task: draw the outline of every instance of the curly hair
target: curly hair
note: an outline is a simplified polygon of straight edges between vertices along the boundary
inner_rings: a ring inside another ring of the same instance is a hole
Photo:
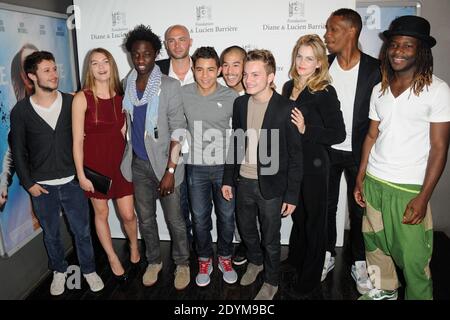
[[[158,35],[154,34],[150,26],[146,26],[142,24],[140,24],[126,34],[125,39],[125,47],[128,52],[131,52],[133,44],[137,41],[145,41],[150,42],[152,46],[156,53],[158,53],[162,47],[162,43]]]

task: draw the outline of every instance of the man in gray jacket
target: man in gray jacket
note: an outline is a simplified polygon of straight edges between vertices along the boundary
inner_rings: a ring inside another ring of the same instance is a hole
[[[127,180],[133,181],[135,190],[135,206],[139,221],[140,232],[145,242],[148,265],[142,281],[145,286],[152,286],[158,280],[158,274],[162,267],[158,229],[156,218],[156,199],[159,198],[173,243],[172,256],[176,265],[174,286],[179,290],[186,288],[190,281],[189,258],[189,250],[185,223],[180,208],[180,185],[184,176],[184,166],[178,162],[181,147],[180,142],[185,133],[186,123],[183,113],[179,82],[162,74],[155,60],[161,48],[161,42],[158,36],[154,34],[150,28],[140,24],[128,33],[125,40],[125,47],[130,54],[134,67],[125,81],[125,92],[123,102],[123,107],[127,120],[127,145],[121,167],[122,173]]]

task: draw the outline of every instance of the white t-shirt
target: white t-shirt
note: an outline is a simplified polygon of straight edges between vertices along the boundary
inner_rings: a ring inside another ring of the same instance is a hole
[[[176,73],[174,72],[172,64],[172,60],[170,60],[170,64],[168,76],[177,80],[180,82],[181,86],[184,86],[191,83],[195,82],[195,79],[192,70],[193,63],[192,65],[192,59],[190,59],[190,67],[184,78],[184,80],[179,79]],[[182,143],[182,147],[181,152],[183,154],[187,154],[189,151],[189,147],[188,140],[184,139]]]
[[[346,138],[342,143],[333,145],[332,148],[334,149],[352,152],[352,131],[353,117],[354,103],[356,92],[360,61],[350,70],[345,70],[340,67],[337,57],[334,61],[331,65],[329,71],[332,78],[332,85],[336,90],[338,98],[340,102],[346,133]]]
[[[184,78],[184,80],[179,79],[176,73],[174,72],[172,64],[172,60],[170,60],[170,64],[168,76],[175,79],[179,80],[179,81],[181,85],[182,86],[195,82],[194,76],[192,70],[192,60],[190,60],[190,67]]]
[[[50,107],[43,107],[34,102],[30,96],[30,102],[33,108],[40,117],[54,130],[55,130],[59,116],[61,112],[62,106],[62,97],[61,93],[57,90],[57,97]],[[74,175],[71,176],[57,179],[55,179],[42,181],[38,181],[39,184],[54,185],[62,185],[68,183],[74,179]]]
[[[30,102],[33,108],[40,117],[54,130],[55,130],[57,122],[58,119],[62,108],[62,97],[61,93],[57,90],[57,97],[50,107],[43,107],[34,102],[32,98],[30,96]]]
[[[391,94],[389,87],[384,95],[380,96],[381,83],[375,86],[371,96],[369,118],[379,122],[379,135],[370,153],[367,170],[371,174],[377,177],[391,182],[405,184],[423,184],[430,148],[430,123],[446,122],[450,120],[450,90],[447,83],[433,75],[432,84],[417,96],[409,88],[396,98]]]

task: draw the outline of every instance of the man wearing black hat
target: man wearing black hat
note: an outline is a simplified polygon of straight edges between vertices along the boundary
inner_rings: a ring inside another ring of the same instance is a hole
[[[362,156],[354,193],[355,199],[359,205],[366,208],[363,220],[363,229],[366,251],[366,255],[372,282],[375,288],[359,299],[366,300],[393,300],[397,298],[398,281],[395,267],[402,269],[406,283],[405,299],[423,300],[434,298],[429,264],[432,253],[433,235],[431,213],[429,203],[433,191],[445,167],[450,133],[450,89],[446,83],[432,74],[433,62],[431,49],[437,42],[430,34],[430,23],[423,18],[415,16],[402,16],[392,22],[390,29],[383,33],[387,41],[381,52],[382,80],[374,89],[371,97],[369,117],[371,121],[368,133],[363,146]]]

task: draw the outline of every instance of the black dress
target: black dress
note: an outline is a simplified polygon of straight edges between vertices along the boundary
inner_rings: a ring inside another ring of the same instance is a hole
[[[311,93],[307,87],[301,92],[296,100],[292,101],[293,107],[297,107],[302,113],[305,120],[305,132],[302,137],[303,147],[303,164],[304,172],[299,197],[299,204],[292,215],[293,223],[289,243],[288,263],[296,267],[297,275],[294,285],[296,292],[303,295],[311,292],[319,286],[326,252],[328,179],[329,166],[328,147],[341,142],[346,138],[345,127],[339,101],[334,88],[330,84],[325,89]],[[293,89],[293,79],[283,85],[283,95],[289,99]]]

